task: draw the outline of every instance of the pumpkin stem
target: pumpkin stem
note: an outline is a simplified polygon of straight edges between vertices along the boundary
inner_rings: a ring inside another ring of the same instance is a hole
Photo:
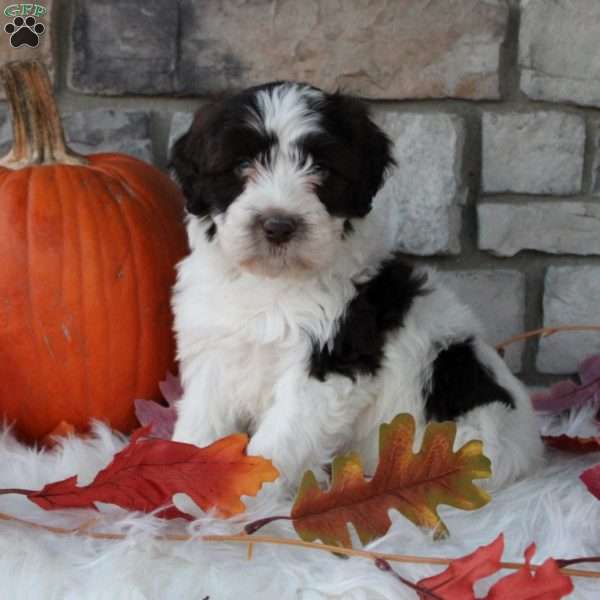
[[[37,61],[11,61],[0,68],[0,77],[3,81],[12,116],[13,146],[10,152],[0,160],[0,166],[12,169],[18,169],[37,164],[53,164],[58,163],[74,165],[88,164],[87,158],[69,149],[65,142],[63,129],[47,71],[44,65]]]

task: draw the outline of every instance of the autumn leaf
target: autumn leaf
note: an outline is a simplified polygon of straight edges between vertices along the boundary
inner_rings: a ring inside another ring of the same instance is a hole
[[[594,355],[585,359],[579,367],[578,372],[579,383],[571,380],[564,380],[557,383],[548,390],[532,394],[532,401],[534,408],[538,411],[558,413],[571,408],[579,406],[591,401],[596,402],[600,407],[600,355]]]
[[[419,581],[417,587],[432,592],[444,600],[475,600],[474,586],[476,582],[497,572],[502,568],[500,560],[504,549],[504,539],[501,534],[491,544],[479,548],[471,554],[452,561],[446,570],[439,574]],[[534,571],[531,567],[531,560],[535,551],[535,545],[531,544],[525,553],[526,565],[514,573],[506,576],[495,583],[483,600],[557,600],[573,592],[573,585],[569,577],[561,573],[556,560],[548,559]],[[425,600],[428,596],[421,591],[420,598]]]
[[[600,500],[600,464],[585,470],[580,476],[581,479],[588,489],[594,496]]]
[[[559,436],[543,436],[543,441],[549,446],[562,451],[578,454],[585,454],[600,451],[600,437],[572,437],[564,434]]]
[[[475,597],[473,587],[476,582],[497,572],[500,568],[500,563],[504,547],[504,539],[502,533],[489,545],[480,547],[471,554],[452,561],[446,570],[441,573],[418,582],[419,587],[434,592],[446,600],[465,600]],[[424,594],[420,598],[427,598]]]
[[[220,440],[205,448],[178,442],[154,439],[142,439],[149,434],[149,426],[135,431],[129,443],[105,469],[101,470],[89,485],[77,487],[77,477],[71,477],[62,481],[46,485],[42,490],[28,493],[28,498],[45,510],[69,508],[96,508],[95,502],[111,503],[126,509],[150,512],[163,508],[156,515],[165,518],[188,517],[170,504],[175,493],[186,493],[203,510],[215,509],[219,516],[228,517],[244,511],[245,507],[240,498],[241,495],[256,495],[263,483],[274,481],[279,474],[270,461],[260,457],[251,457],[244,454],[249,439],[243,434],[234,434]]]
[[[304,476],[291,515],[298,536],[307,541],[321,540],[327,544],[352,547],[347,524],[353,523],[362,544],[366,543],[385,534],[390,526],[389,509],[394,508],[419,526],[435,529],[436,536],[447,534],[447,530],[437,513],[437,505],[444,504],[465,510],[474,510],[486,504],[490,499],[488,494],[474,485],[471,480],[487,478],[491,475],[490,460],[482,454],[482,442],[472,441],[453,453],[456,428],[454,423],[431,423],[426,427],[421,451],[415,454],[412,450],[416,424],[410,414],[398,415],[391,423],[380,426],[379,463],[373,478],[369,482],[365,479],[360,457],[353,453],[338,457],[333,461],[331,489],[322,491],[312,471],[308,471]]]
[[[561,573],[555,559],[548,559],[535,570],[531,570],[531,560],[535,552],[536,546],[532,543],[525,552],[525,559],[526,565],[514,573],[506,576],[494,584],[484,600],[558,600],[570,594],[574,588],[570,577]]]
[[[176,419],[176,411],[175,407],[176,403],[183,395],[183,391],[179,379],[168,371],[165,380],[159,382],[159,388],[167,405],[164,406],[155,401],[140,399],[135,400],[135,413],[138,420],[142,426],[152,425],[151,437],[162,439],[171,439],[173,432]]]

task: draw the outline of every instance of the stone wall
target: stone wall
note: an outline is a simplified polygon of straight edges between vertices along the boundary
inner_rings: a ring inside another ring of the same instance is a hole
[[[399,166],[378,197],[377,205],[387,218],[389,239],[419,262],[437,265],[447,281],[480,315],[493,342],[541,325],[600,323],[600,33],[600,1],[596,0],[222,0],[77,0],[72,2],[46,1],[51,13],[41,19],[49,27],[38,50],[10,49],[7,35],[0,53],[3,60],[41,54],[51,67],[69,138],[77,150],[121,150],[165,167],[170,144],[188,126],[191,115],[207,96],[278,78],[305,80],[329,90],[337,88],[368,98],[377,120],[393,139]],[[563,334],[510,347],[506,357],[512,368],[533,383],[542,383],[558,373],[573,372],[583,355],[600,351],[600,334]],[[11,134],[5,115],[0,122],[0,142],[6,146]]]

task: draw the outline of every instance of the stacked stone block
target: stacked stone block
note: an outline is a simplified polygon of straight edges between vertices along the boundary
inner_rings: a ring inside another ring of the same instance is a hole
[[[193,113],[212,96],[275,79],[299,79],[330,90],[339,89],[362,96],[372,104],[374,118],[392,138],[398,165],[375,200],[375,213],[382,223],[382,240],[408,254],[415,262],[435,265],[448,285],[474,309],[492,343],[543,325],[600,324],[600,62],[600,2],[596,0],[383,0],[279,1],[170,0],[76,0],[70,3],[47,2],[49,31],[40,48],[21,54],[45,59],[54,74],[68,139],[78,151],[124,151],[165,168],[170,146],[190,125]],[[511,345],[505,360],[532,382],[543,382],[547,376],[574,372],[581,358],[600,349],[600,334],[572,333]],[[0,121],[0,144],[5,150],[11,137],[6,114]],[[19,58],[19,49],[0,49],[0,60]]]

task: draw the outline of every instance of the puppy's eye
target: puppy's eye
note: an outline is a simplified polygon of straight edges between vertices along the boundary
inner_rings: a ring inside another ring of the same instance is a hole
[[[311,170],[323,180],[327,179],[327,178],[330,174],[330,169],[323,165],[318,163],[314,163]]]
[[[248,160],[245,159],[241,160],[235,165],[234,170],[238,175],[243,175],[244,171],[250,168],[252,163]]]

